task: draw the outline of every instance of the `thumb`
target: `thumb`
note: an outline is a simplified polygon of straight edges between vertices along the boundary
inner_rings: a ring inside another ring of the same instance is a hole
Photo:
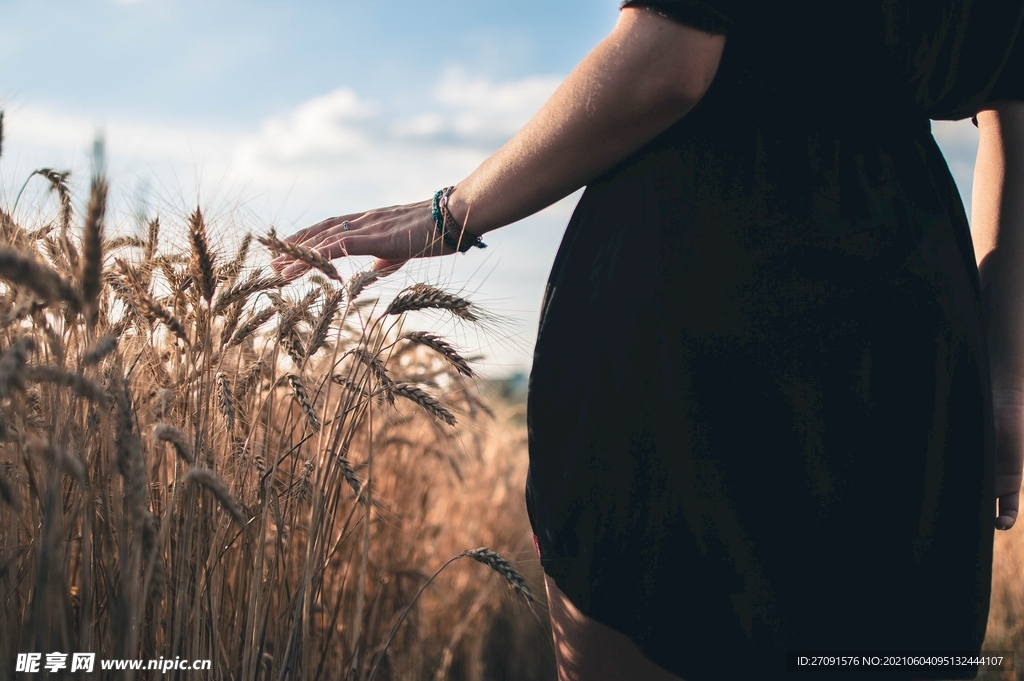
[[[1015,492],[998,498],[999,514],[995,522],[996,529],[1003,530],[1009,530],[1015,523],[1019,509],[1019,492]]]

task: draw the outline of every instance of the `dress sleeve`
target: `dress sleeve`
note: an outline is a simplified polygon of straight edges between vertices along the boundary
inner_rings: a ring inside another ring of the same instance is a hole
[[[1019,31],[1005,63],[996,83],[992,88],[985,100],[986,103],[1002,100],[1017,100],[1024,101],[1024,26]],[[976,115],[971,118],[974,125],[978,126]]]
[[[620,8],[631,7],[647,8],[669,18],[709,33],[726,34],[732,25],[733,15],[731,2],[720,0],[624,0]]]
[[[990,102],[1007,99],[1024,101],[1024,25],[1018,31],[1014,44],[996,83],[985,101]]]

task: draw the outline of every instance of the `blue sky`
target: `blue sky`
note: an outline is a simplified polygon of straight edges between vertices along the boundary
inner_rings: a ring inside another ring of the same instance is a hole
[[[89,177],[89,149],[98,130],[106,137],[107,167],[118,201],[114,229],[131,231],[133,209],[179,217],[198,200],[212,217],[217,238],[227,247],[244,230],[264,231],[272,224],[285,233],[332,215],[428,198],[435,189],[458,181],[514,134],[588,51],[613,27],[618,12],[616,0],[373,2],[134,0],[0,0],[0,108],[5,109],[7,134],[0,166],[1,201],[8,209],[28,172],[42,166],[71,169],[80,183]],[[482,332],[451,328],[468,350],[486,354],[484,370],[495,375],[528,368],[545,278],[576,196],[516,225],[488,235],[488,251],[418,263],[389,284],[394,287],[415,279],[447,283],[492,310],[500,320]],[[935,134],[968,201],[977,134],[969,122],[935,124]],[[19,212],[23,219],[46,200],[45,192],[28,191]]]

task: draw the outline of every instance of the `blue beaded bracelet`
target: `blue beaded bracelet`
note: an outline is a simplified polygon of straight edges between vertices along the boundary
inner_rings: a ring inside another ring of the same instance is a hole
[[[475,236],[465,231],[448,211],[447,204],[448,198],[456,187],[452,186],[438,190],[434,195],[431,204],[431,211],[436,230],[448,247],[461,253],[466,253],[471,247],[486,248],[486,245],[479,236]],[[458,228],[460,235],[459,239],[454,238],[449,230],[453,226]]]

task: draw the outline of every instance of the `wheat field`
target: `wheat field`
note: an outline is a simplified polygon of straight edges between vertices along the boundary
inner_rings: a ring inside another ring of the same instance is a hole
[[[272,231],[242,239],[236,251],[215,252],[202,210],[150,219],[142,236],[107,235],[107,183],[95,176],[82,210],[76,210],[66,174],[43,168],[32,176],[53,194],[48,207],[17,222],[9,210],[0,213],[0,676],[12,678],[18,653],[91,652],[108,659],[211,660],[211,671],[171,674],[216,679],[420,679],[553,678],[553,659],[542,586],[521,496],[526,464],[522,407],[482,396],[481,383],[465,354],[437,333],[405,330],[405,319],[417,316],[472,326],[486,316],[468,299],[428,284],[415,284],[382,301],[370,271],[343,279],[332,264],[278,240]],[[316,269],[298,285],[287,285],[264,264],[279,251],[305,259]],[[95,670],[103,678],[158,678],[161,671]]]
[[[79,211],[63,172],[41,168],[28,181],[44,183],[53,199],[18,222],[12,210],[0,210],[0,679],[14,678],[18,653],[93,652],[103,659],[211,660],[201,678],[264,681],[291,679],[410,680],[554,679],[554,660],[540,567],[533,551],[522,492],[527,465],[524,406],[487,393],[466,353],[435,332],[405,330],[411,316],[471,327],[487,317],[471,300],[429,284],[414,284],[385,299],[372,271],[343,277],[331,262],[278,239],[271,229],[244,237],[230,253],[213,250],[203,210],[151,218],[138,236],[108,236],[107,183],[96,175]],[[992,599],[985,650],[1024,651],[1024,547],[1018,529],[996,536]],[[297,285],[287,285],[268,268],[269,255],[283,252],[306,261],[314,270]],[[167,678],[158,670],[50,673],[55,678]],[[981,672],[978,679],[1014,679],[1014,673]]]

